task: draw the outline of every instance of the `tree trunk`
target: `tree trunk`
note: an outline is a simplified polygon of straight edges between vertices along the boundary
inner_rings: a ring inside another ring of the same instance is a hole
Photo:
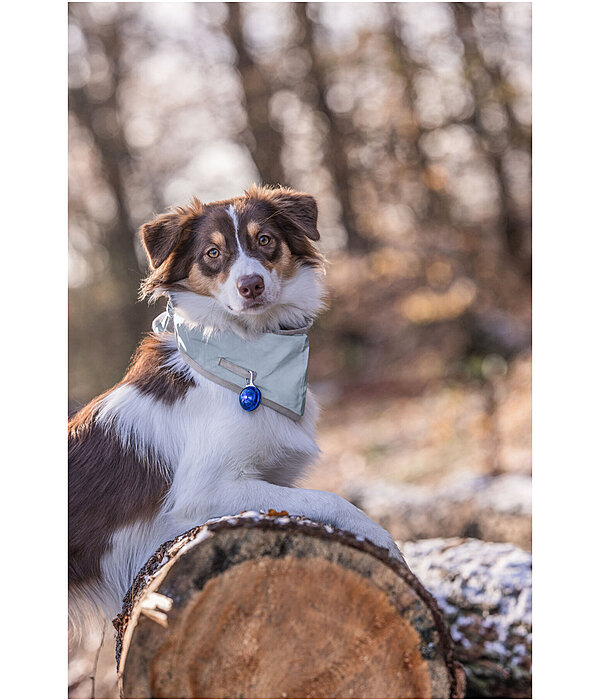
[[[517,473],[505,473],[498,476],[484,475],[472,475],[456,476],[435,486],[408,484],[396,485],[385,482],[358,483],[342,495],[367,513],[377,513],[377,522],[386,529],[396,541],[415,541],[438,537],[442,532],[446,538],[475,538],[479,540],[510,543],[531,552],[531,475]]]
[[[457,35],[463,46],[463,63],[466,82],[471,86],[474,103],[475,131],[480,142],[480,148],[494,172],[497,181],[500,207],[499,222],[503,237],[505,249],[522,274],[529,279],[531,275],[531,260],[527,253],[526,240],[529,236],[527,228],[515,209],[515,205],[510,195],[508,179],[503,162],[503,155],[506,150],[506,143],[518,142],[517,135],[518,125],[502,94],[507,91],[502,82],[502,77],[498,68],[491,69],[487,64],[477,41],[475,29],[474,14],[480,10],[475,3],[455,2],[450,4],[454,15]],[[484,125],[482,114],[483,107],[493,101],[502,110],[508,124],[509,134],[490,134]]]
[[[393,58],[392,69],[403,77],[406,83],[404,98],[405,107],[411,114],[413,126],[410,133],[400,136],[397,127],[393,124],[393,138],[395,143],[402,141],[408,142],[409,152],[409,164],[417,172],[419,180],[425,185],[427,194],[427,202],[423,215],[423,219],[435,222],[448,221],[450,217],[446,201],[440,187],[434,183],[430,175],[431,169],[430,159],[422,144],[422,137],[424,132],[418,120],[416,104],[418,97],[416,78],[418,71],[424,69],[423,65],[414,60],[403,38],[403,24],[397,3],[388,3],[386,7],[388,21],[385,34],[393,50]]]
[[[102,48],[104,57],[111,69],[111,86],[106,95],[100,100],[90,97],[87,86],[69,89],[68,102],[69,110],[88,132],[96,149],[105,182],[114,198],[116,209],[114,221],[105,227],[103,234],[103,242],[109,255],[109,271],[118,287],[124,302],[123,313],[128,316],[127,323],[136,328],[135,338],[146,329],[144,316],[130,310],[138,294],[141,272],[135,250],[134,226],[131,221],[127,201],[126,180],[132,170],[133,158],[125,136],[118,97],[118,88],[122,81],[124,41],[122,35],[122,17],[107,25],[95,25],[93,34],[86,26],[86,31]]]
[[[124,55],[127,47],[123,29],[129,9],[122,6],[112,22],[98,23],[89,16],[88,3],[70,3],[69,10],[91,46],[95,47],[109,68],[106,93],[100,97],[94,96],[89,85],[69,88],[68,99],[69,112],[88,135],[94,147],[104,183],[115,203],[115,216],[111,222],[96,222],[106,254],[107,268],[103,274],[82,287],[69,289],[69,341],[73,358],[70,378],[79,371],[84,378],[85,393],[77,397],[84,402],[121,377],[142,334],[148,331],[154,313],[144,304],[136,304],[143,271],[136,255],[135,226],[130,213],[127,183],[134,168],[134,156],[126,140],[118,91],[127,67]],[[78,357],[85,358],[85,368],[77,369]],[[109,352],[103,341],[107,338],[111,339]],[[87,212],[84,218],[93,219]],[[89,365],[95,366],[92,375]]]
[[[228,17],[225,27],[237,53],[236,62],[244,94],[248,123],[248,130],[245,134],[245,141],[259,172],[262,183],[274,185],[288,185],[281,161],[281,153],[283,145],[283,138],[281,133],[273,127],[269,115],[269,102],[272,92],[268,77],[249,52],[244,41],[241,3],[232,2],[228,4]]]
[[[316,22],[309,17],[308,4],[304,2],[296,2],[294,6],[299,29],[300,44],[307,52],[311,60],[307,78],[314,87],[316,98],[315,109],[325,117],[328,127],[323,144],[323,162],[331,174],[334,193],[340,204],[341,212],[341,221],[347,235],[347,250],[355,252],[363,252],[372,247],[372,241],[364,236],[361,231],[353,205],[353,182],[352,170],[348,157],[348,136],[353,130],[352,122],[337,115],[329,107],[326,99],[327,79],[324,67],[319,52],[318,41],[315,35]]]
[[[267,697],[326,698],[449,698],[464,697],[464,672],[454,661],[451,641],[437,604],[407,567],[389,559],[385,551],[331,527],[281,514],[246,513],[232,518],[224,518],[194,529],[161,547],[138,575],[117,621],[117,658],[121,697],[190,698]]]

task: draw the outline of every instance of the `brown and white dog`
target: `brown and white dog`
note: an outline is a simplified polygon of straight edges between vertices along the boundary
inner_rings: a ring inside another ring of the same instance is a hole
[[[71,636],[116,614],[135,574],[160,544],[209,519],[248,510],[284,510],[351,531],[387,548],[393,557],[402,558],[390,535],[354,506],[331,492],[292,488],[319,452],[315,440],[316,403],[308,392],[304,416],[297,422],[263,405],[252,413],[243,412],[228,390],[195,372],[181,357],[172,332],[148,335],[141,343],[123,380],[79,411],[69,422],[69,617]],[[247,340],[267,331],[305,326],[323,307],[323,259],[312,243],[319,239],[316,202],[311,196],[284,188],[272,189],[253,186],[242,197],[203,205],[196,199],[142,226],[140,236],[152,267],[141,292],[154,298],[168,294],[176,312],[190,324],[235,332]]]

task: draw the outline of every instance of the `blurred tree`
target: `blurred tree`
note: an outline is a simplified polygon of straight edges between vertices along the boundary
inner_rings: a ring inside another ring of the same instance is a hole
[[[479,3],[456,2],[451,4],[455,19],[457,36],[463,45],[463,63],[466,80],[472,92],[474,104],[474,125],[482,150],[495,173],[499,197],[499,226],[504,238],[505,249],[524,275],[531,276],[531,260],[526,239],[530,236],[529,223],[521,218],[511,195],[508,175],[504,159],[510,144],[524,146],[529,150],[531,146],[531,138],[515,118],[508,97],[511,88],[504,79],[498,62],[489,66],[480,48],[475,27],[475,15],[479,15],[482,22],[489,21],[492,17],[499,25],[502,15],[490,11]],[[499,116],[496,120],[506,125],[503,129],[491,129],[485,117],[485,110],[496,109]]]
[[[392,69],[404,79],[405,87],[402,97],[404,105],[409,114],[408,125],[400,132],[397,125],[392,125],[392,142],[394,150],[405,143],[407,147],[407,166],[416,171],[417,179],[426,186],[426,202],[420,217],[426,221],[439,223],[447,221],[450,215],[444,196],[443,185],[436,176],[429,155],[423,145],[424,128],[419,123],[416,104],[418,99],[417,73],[426,69],[424,65],[413,58],[403,38],[403,22],[396,3],[389,3],[386,7],[388,18],[385,34],[393,50],[391,63]]]
[[[306,50],[310,58],[310,66],[307,77],[308,82],[314,87],[315,102],[314,107],[326,120],[326,132],[323,139],[323,148],[322,159],[331,173],[333,191],[341,206],[341,220],[347,236],[346,247],[351,251],[364,251],[371,246],[372,241],[366,237],[357,220],[353,197],[353,176],[348,157],[348,138],[353,128],[351,119],[342,117],[330,109],[326,98],[328,87],[325,60],[320,54],[316,35],[319,29],[317,20],[312,18],[312,14],[317,12],[318,5],[313,5],[311,11],[309,3],[298,2],[294,4],[298,26],[297,34],[299,45]]]
[[[99,242],[108,255],[103,257],[104,264],[89,286],[77,287],[70,290],[70,326],[69,343],[72,364],[89,379],[82,384],[105,386],[118,380],[143,332],[147,330],[150,313],[136,302],[142,271],[136,253],[134,235],[135,230],[130,213],[126,182],[132,173],[133,157],[125,137],[119,102],[119,90],[126,72],[122,31],[128,11],[124,8],[102,23],[93,20],[85,3],[69,3],[69,19],[84,31],[89,61],[101,68],[88,83],[69,87],[69,112],[76,120],[70,132],[79,131],[78,138],[86,138],[100,176],[108,210],[114,212],[105,218],[100,227]],[[88,216],[88,203],[74,195],[70,195],[71,214],[78,212],[80,218]]]
[[[125,180],[131,173],[133,159],[125,137],[119,111],[117,92],[123,76],[122,17],[116,21],[104,24],[90,22],[86,27],[89,42],[95,45],[101,51],[107,66],[105,78],[101,87],[96,83],[93,98],[88,86],[69,88],[69,110],[92,139],[104,178],[111,192],[116,206],[113,221],[103,230],[103,242],[110,254],[106,271],[122,296],[123,306],[118,311],[126,316],[132,331],[141,330],[139,314],[132,312],[131,300],[136,298],[139,285],[140,270],[132,236],[133,227],[128,208]],[[85,11],[79,8],[80,19],[85,16]],[[71,7],[68,12],[72,13],[76,10]]]
[[[287,185],[287,180],[281,163],[281,153],[283,142],[282,134],[273,127],[269,115],[269,105],[273,92],[269,77],[261,67],[253,58],[246,45],[243,33],[242,3],[232,2],[227,4],[228,10],[228,18],[225,25],[226,30],[235,48],[236,54],[236,66],[239,72],[245,98],[245,105],[249,127],[242,136],[253,158],[263,183]]]

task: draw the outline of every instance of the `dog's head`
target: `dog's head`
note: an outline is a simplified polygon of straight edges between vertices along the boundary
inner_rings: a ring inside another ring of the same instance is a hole
[[[317,205],[312,196],[286,188],[269,188],[253,186],[242,197],[206,204],[194,199],[188,207],[179,207],[142,226],[140,234],[152,270],[142,285],[142,294],[154,297],[169,294],[177,311],[189,322],[217,328],[233,327],[245,331],[262,331],[301,326],[314,317],[321,307],[324,260],[312,243],[320,238],[317,228]]]

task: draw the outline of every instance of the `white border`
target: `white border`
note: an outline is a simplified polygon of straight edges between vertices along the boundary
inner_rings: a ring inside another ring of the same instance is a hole
[[[599,421],[598,294],[599,229],[597,206],[600,186],[598,136],[598,30],[593,3],[534,1],[534,690],[534,698],[591,697],[597,650],[597,606],[598,456],[595,441]],[[3,454],[4,629],[10,660],[5,657],[3,688],[6,697],[66,697],[66,448],[63,429],[67,408],[67,273],[66,2],[9,3],[3,10],[3,129],[7,145],[3,158],[4,185],[3,228],[4,333],[3,382],[5,440]]]

